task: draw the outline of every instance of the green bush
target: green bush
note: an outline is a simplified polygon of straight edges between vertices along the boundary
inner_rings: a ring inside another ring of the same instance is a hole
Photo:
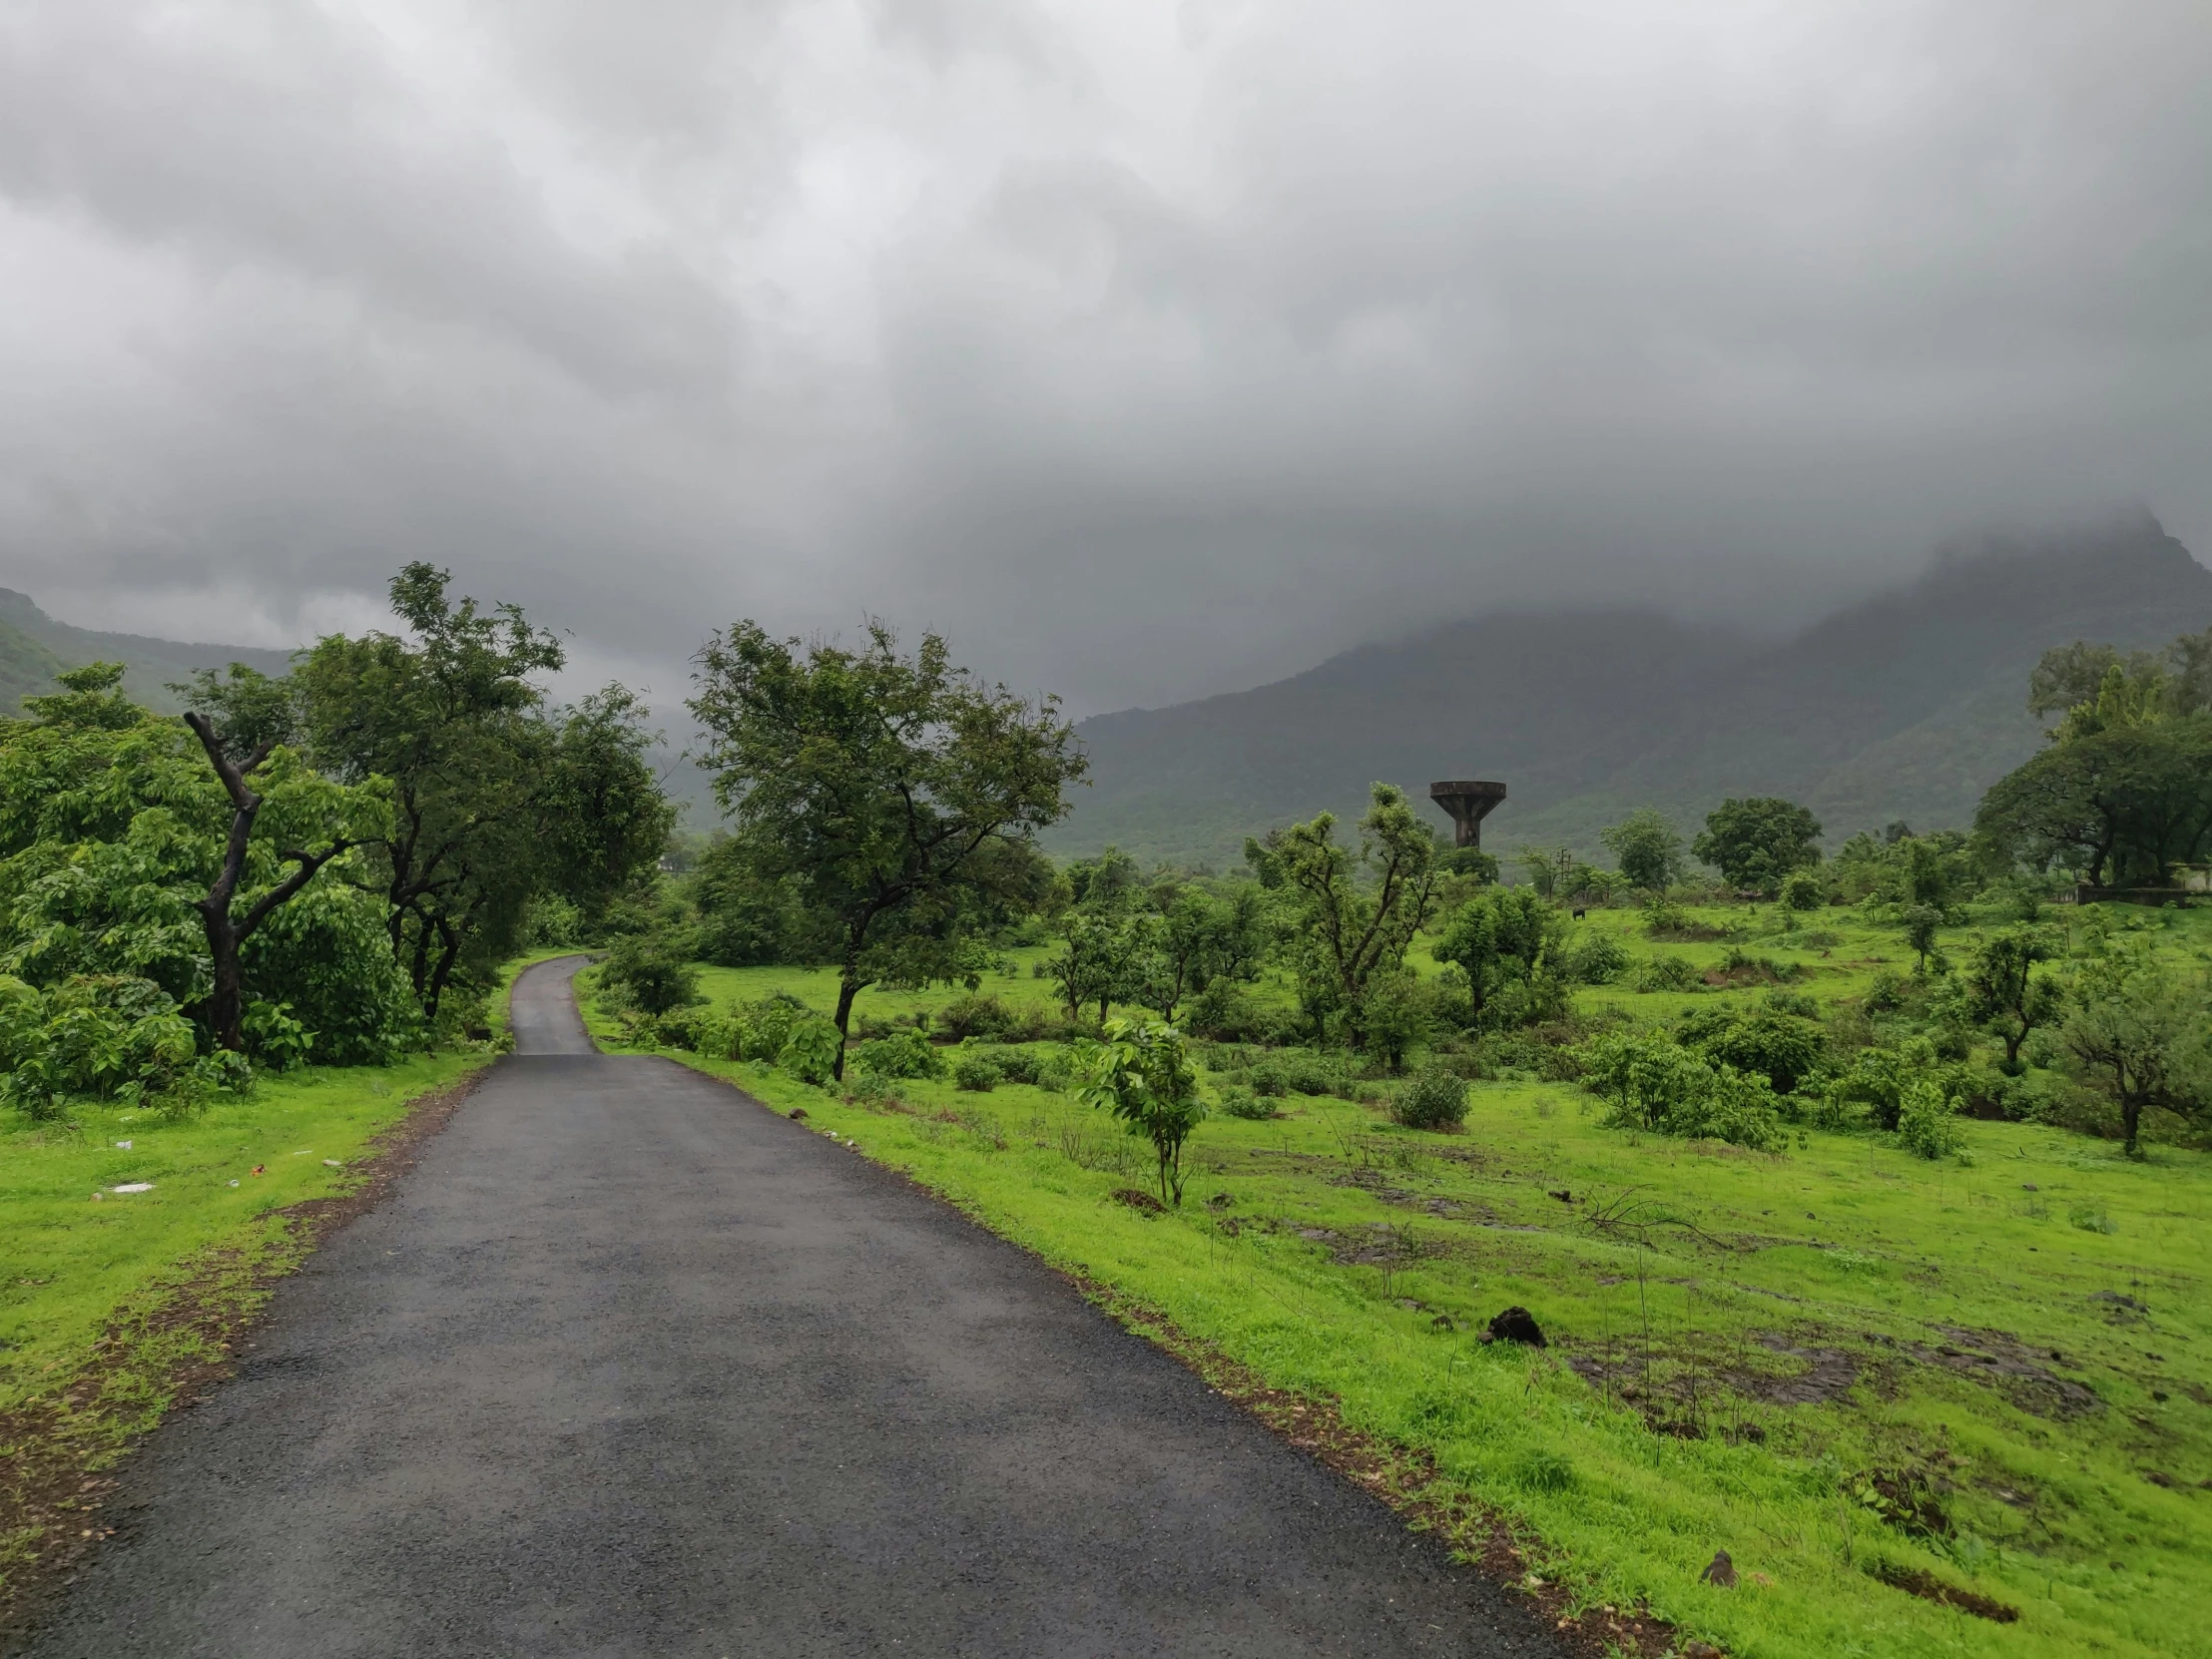
[[[1640,992],[1684,992],[1702,987],[1702,977],[1693,963],[1683,956],[1667,954],[1653,956],[1638,965],[1631,982],[1634,989]]]
[[[1421,1069],[1395,1096],[1390,1106],[1393,1119],[1406,1127],[1431,1131],[1454,1128],[1463,1123],[1468,1111],[1467,1082],[1454,1071],[1444,1066],[1432,1064]]]
[[[1569,953],[1566,964],[1569,977],[1580,984],[1597,985],[1612,983],[1628,967],[1628,952],[1611,934],[1591,930],[1586,932]]]
[[[1782,882],[1779,895],[1781,902],[1786,909],[1797,912],[1807,912],[1824,907],[1829,900],[1822,879],[1810,870],[1801,869],[1791,873]]]
[[[830,1079],[834,1069],[840,1046],[839,1034],[831,1021],[818,1014],[810,1014],[794,1025],[776,1059],[776,1065],[804,1082],[818,1085]]]
[[[951,1065],[952,1080],[957,1089],[970,1092],[991,1092],[1003,1079],[1003,1070],[993,1059],[979,1053],[965,1052],[957,1055]]]
[[[1762,1075],[1777,1094],[1789,1094],[1820,1067],[1826,1055],[1826,1032],[1813,1020],[1769,1006],[1747,1013],[1725,1008],[1702,1008],[1685,1015],[1677,1025],[1677,1040],[1713,1064],[1727,1064],[1742,1072]]]
[[[1249,1088],[1231,1087],[1220,1091],[1220,1110],[1225,1116],[1248,1121],[1262,1121],[1272,1119],[1280,1114],[1273,1100],[1255,1094]]]
[[[937,1048],[917,1029],[909,1029],[864,1042],[856,1049],[855,1062],[859,1069],[872,1076],[885,1079],[922,1079],[943,1077],[946,1070],[945,1060]]]
[[[1006,1033],[1015,1020],[996,994],[971,994],[953,999],[937,1015],[938,1027],[957,1042],[983,1035],[996,1036]]]
[[[1950,1097],[1938,1080],[1923,1077],[1912,1080],[1904,1087],[1898,1121],[1899,1142],[1905,1149],[1932,1161],[1958,1151],[1963,1142]]]
[[[700,1002],[698,970],[690,964],[684,945],[670,934],[656,933],[633,934],[620,939],[609,954],[600,974],[600,983],[618,1004],[654,1017]]]

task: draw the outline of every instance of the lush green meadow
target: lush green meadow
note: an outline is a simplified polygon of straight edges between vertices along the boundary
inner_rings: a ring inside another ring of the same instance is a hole
[[[1151,1150],[1066,1094],[1012,1082],[982,1093],[922,1079],[832,1094],[758,1064],[681,1056],[930,1185],[1012,1240],[1158,1310],[1279,1386],[1337,1398],[1350,1422],[1432,1453],[1447,1482],[1525,1523],[1543,1560],[1588,1603],[1641,1604],[1739,1655],[2212,1653],[2212,1168],[2202,1153],[2151,1137],[2139,1162],[2109,1141],[2040,1123],[1960,1121],[1964,1154],[1930,1162],[1881,1134],[1798,1127],[1779,1154],[1612,1129],[1592,1095],[1505,1063],[1474,1084],[1462,1134],[1398,1128],[1378,1105],[1390,1080],[1350,1077],[1339,1096],[1287,1094],[1272,1121],[1210,1116],[1190,1144],[1197,1168],[1181,1211],[1156,1216],[1115,1198],[1150,1186]],[[1913,961],[1897,933],[1842,907],[1805,916],[1732,905],[1695,914],[1727,937],[1679,944],[1646,940],[1632,911],[1593,909],[1578,927],[1617,932],[1633,958],[1678,953],[1715,984],[1682,993],[1584,987],[1577,1008],[1649,1022],[1785,985],[1836,1010]],[[2053,928],[2141,933],[2160,954],[2201,966],[2212,943],[2212,913],[2101,908],[2053,912]],[[717,1004],[785,990],[823,1008],[830,976],[790,969],[704,970],[703,989]],[[1542,1351],[1480,1340],[1489,1318],[1514,1304],[1530,1309],[1551,1340]],[[1020,951],[982,987],[1021,1007],[1052,1000]],[[958,992],[863,994],[858,1013],[883,1021],[941,1009]],[[2016,1613],[2006,1624],[1913,1594],[1896,1580],[1969,1591]],[[1717,1547],[1730,1550],[1741,1578],[1733,1590],[1699,1582]],[[1202,1048],[1216,1095],[1247,1051]],[[620,1021],[586,999],[592,1026],[612,1046]],[[1961,952],[1993,914],[1944,937]]]

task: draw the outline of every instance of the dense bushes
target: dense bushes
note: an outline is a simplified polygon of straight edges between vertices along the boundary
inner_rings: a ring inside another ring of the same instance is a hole
[[[1407,1127],[1422,1130],[1441,1130],[1459,1127],[1468,1112],[1467,1081],[1445,1066],[1431,1065],[1420,1070],[1391,1100],[1391,1114],[1395,1121]]]

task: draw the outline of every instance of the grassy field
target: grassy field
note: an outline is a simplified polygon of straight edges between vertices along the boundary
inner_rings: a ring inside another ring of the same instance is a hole
[[[2212,1252],[2212,1166],[2202,1154],[2156,1143],[2131,1163],[2109,1142],[2031,1124],[1965,1122],[1966,1156],[1930,1164],[1872,1135],[1803,1131],[1780,1156],[1610,1130],[1579,1088],[1511,1074],[1475,1085],[1463,1135],[1416,1134],[1348,1099],[1292,1096],[1274,1121],[1208,1120],[1192,1142],[1198,1168],[1181,1212],[1150,1217],[1113,1196],[1149,1184],[1149,1153],[1064,1095],[1012,1084],[982,1094],[914,1081],[883,1101],[839,1100],[761,1066],[681,1057],[916,1176],[1016,1242],[1158,1310],[1279,1386],[1337,1398],[1352,1423],[1431,1453],[1450,1486],[1517,1516],[1585,1603],[1641,1604],[1739,1655],[2212,1653],[2212,1306],[2202,1274]],[[1797,967],[1793,987],[1830,1002],[1912,959],[1894,934],[1834,911],[1791,933],[1737,910],[1700,913],[1748,937],[1653,946],[1626,912],[1593,912],[1584,925],[1619,930],[1635,955],[1674,951],[1717,973],[1731,948]],[[2055,925],[2145,930],[2163,952],[2200,962],[2212,936],[2207,912],[2093,912]],[[708,971],[716,1001],[785,988],[826,1007],[829,977],[785,970]],[[1580,994],[1647,1019],[1759,990],[1642,995],[1601,987]],[[1552,1340],[1541,1352],[1479,1341],[1489,1317],[1511,1304],[1529,1308]],[[2000,1624],[1898,1586],[1968,1591],[2018,1615]],[[985,987],[1014,1002],[1050,997],[1020,962]],[[937,994],[862,997],[877,1018],[943,1003]],[[1729,1549],[1741,1577],[1732,1591],[1698,1581],[1716,1548]]]

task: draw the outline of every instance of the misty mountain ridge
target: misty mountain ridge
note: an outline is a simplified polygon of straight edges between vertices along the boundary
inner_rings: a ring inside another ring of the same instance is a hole
[[[1281,682],[1188,704],[1092,717],[1078,727],[1093,759],[1092,781],[1051,842],[1064,853],[1116,843],[1143,859],[1234,862],[1244,835],[1328,810],[1356,819],[1374,780],[1395,781],[1424,803],[1431,779],[1481,776],[1506,781],[1512,794],[1484,825],[1485,846],[1505,851],[1521,840],[1563,841],[1594,853],[1597,830],[1639,805],[1658,805],[1688,830],[1726,795],[1783,795],[1812,807],[1832,840],[1900,819],[1925,829],[1967,824],[1985,788],[2035,752],[2042,728],[2024,709],[2026,678],[2043,649],[2079,638],[2150,647],[2212,623],[2212,574],[2148,516],[2066,535],[1948,546],[1917,580],[1835,613],[1780,644],[1635,608],[1499,613],[1450,624],[1392,644],[1362,646]]]
[[[0,710],[15,713],[23,697],[57,690],[54,676],[64,669],[96,661],[122,662],[126,669],[124,687],[139,703],[166,713],[181,713],[182,705],[168,685],[187,681],[201,669],[222,669],[237,661],[273,676],[289,671],[290,651],[182,642],[78,628],[50,617],[27,594],[0,587]]]

